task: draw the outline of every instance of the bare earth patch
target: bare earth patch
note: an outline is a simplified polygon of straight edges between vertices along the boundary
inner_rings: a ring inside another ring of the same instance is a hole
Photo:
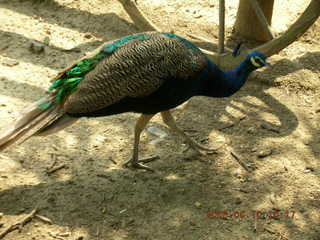
[[[145,131],[141,145],[141,156],[157,154],[162,158],[150,165],[158,171],[154,173],[124,169],[120,166],[131,156],[133,136],[132,131],[137,115],[132,113],[97,119],[82,119],[75,125],[60,133],[44,138],[33,138],[19,146],[14,146],[0,154],[0,233],[36,209],[38,214],[47,218],[34,217],[20,231],[13,231],[4,237],[8,240],[63,239],[67,240],[94,239],[122,240],[127,239],[192,239],[320,239],[320,168],[320,101],[319,97],[320,55],[320,20],[298,41],[271,59],[273,66],[253,74],[244,88],[231,98],[225,99],[194,98],[174,111],[178,124],[200,142],[219,148],[218,153],[207,157],[199,157],[190,151],[183,153],[184,143],[164,127],[158,116],[150,124],[169,134],[162,139]],[[49,80],[69,63],[92,51],[103,42],[139,31],[133,24],[117,1],[105,0],[46,0],[42,1],[0,0],[0,130],[10,122],[24,106],[38,99],[49,85]],[[189,32],[217,42],[218,1],[177,1],[161,0],[155,1],[139,1],[139,7],[162,29],[173,30],[185,38]],[[307,0],[276,1],[273,27],[280,34],[295,20],[308,4]],[[235,19],[238,1],[226,1],[228,46],[234,48],[238,39],[232,35],[232,26]],[[30,40],[46,43],[43,53],[30,52]],[[209,44],[198,42],[201,46]]]

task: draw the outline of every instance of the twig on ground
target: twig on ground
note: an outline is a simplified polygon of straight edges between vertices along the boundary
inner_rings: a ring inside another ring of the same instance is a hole
[[[35,217],[44,222],[51,225],[52,224],[53,224],[52,220],[46,217],[36,214]]]
[[[9,233],[17,229],[21,230],[24,225],[32,220],[35,216],[36,215],[37,209],[35,209],[30,212],[32,213],[30,213],[16,223],[11,225],[4,230],[4,231],[0,233],[0,239],[2,239]]]
[[[66,167],[66,165],[64,164],[60,164],[62,165],[59,165],[49,170],[47,170],[47,174],[49,175],[61,169]]]
[[[111,157],[109,157],[109,160],[116,165],[117,165],[117,162]]]
[[[244,168],[247,172],[251,172],[251,168],[250,170],[247,165],[243,163],[240,159],[234,152],[230,151],[231,156]]]
[[[56,154],[52,153],[50,155],[52,162],[51,166],[47,169],[51,169],[56,165],[57,159],[57,158]]]
[[[218,129],[218,130],[222,131],[220,130],[224,130],[232,127],[235,126],[235,123],[231,123],[229,124],[224,126]]]
[[[239,119],[231,123],[221,127],[221,128],[217,129],[219,130],[222,130],[233,127],[234,126],[237,124],[238,124],[245,119],[246,119],[246,116],[241,116]]]
[[[257,222],[258,220],[256,216],[254,218],[254,227],[253,231],[256,232],[257,232]]]

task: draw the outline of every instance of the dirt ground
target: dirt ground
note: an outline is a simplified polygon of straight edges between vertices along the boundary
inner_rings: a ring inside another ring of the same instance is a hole
[[[162,240],[175,239],[207,240],[220,239],[307,239],[320,239],[320,101],[319,97],[320,79],[320,20],[301,39],[269,60],[274,65],[253,74],[243,89],[229,99],[194,98],[174,111],[178,124],[197,140],[219,149],[217,153],[206,157],[196,155],[191,151],[183,152],[185,147],[182,140],[165,128],[159,117],[155,117],[150,125],[166,136],[161,138],[147,131],[142,135],[141,156],[160,155],[160,160],[149,164],[158,171],[154,173],[125,169],[121,166],[131,155],[133,137],[132,131],[137,115],[132,113],[97,119],[82,119],[73,126],[57,134],[44,138],[33,138],[19,146],[11,147],[0,154],[0,233],[36,208],[39,214],[51,220],[52,225],[35,217],[19,231],[14,231],[5,236],[7,240],[48,240],[53,239],[76,240],[103,239],[118,240],[135,239],[139,240],[156,239]],[[139,31],[123,10],[121,5],[115,0],[37,0],[0,0],[0,129],[8,123],[28,104],[38,99],[48,86],[51,78],[68,64],[96,48],[103,42]],[[217,42],[218,0],[188,1],[169,0],[147,1],[139,0],[139,7],[162,29],[173,30],[185,38],[189,32]],[[279,35],[295,20],[308,4],[307,0],[276,1],[273,23],[274,29]],[[232,34],[232,26],[235,20],[238,1],[226,1],[228,47],[235,47],[237,40]],[[36,40],[46,44],[45,51],[39,54],[30,51],[30,40]],[[252,172],[247,172],[231,155],[232,151]],[[227,209],[229,217],[216,216]],[[253,213],[270,212],[255,218]],[[59,166],[63,167],[50,174],[50,170]],[[269,215],[278,211],[279,217]]]

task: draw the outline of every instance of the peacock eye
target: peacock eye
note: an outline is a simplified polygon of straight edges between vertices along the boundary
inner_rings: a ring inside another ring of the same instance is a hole
[[[264,62],[265,64],[264,60],[263,60],[259,57],[255,57],[255,61],[258,63],[260,64],[258,65],[264,66]]]
[[[252,58],[251,56],[251,63],[256,67],[261,67],[265,65],[265,64],[264,60],[257,56],[253,56]]]

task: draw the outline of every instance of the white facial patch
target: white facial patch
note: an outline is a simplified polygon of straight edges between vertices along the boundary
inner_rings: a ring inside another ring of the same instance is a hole
[[[255,57],[251,57],[250,60],[252,64],[256,67],[261,67],[264,66],[259,63],[259,62],[263,63],[264,61],[264,60],[257,56],[253,56]]]

